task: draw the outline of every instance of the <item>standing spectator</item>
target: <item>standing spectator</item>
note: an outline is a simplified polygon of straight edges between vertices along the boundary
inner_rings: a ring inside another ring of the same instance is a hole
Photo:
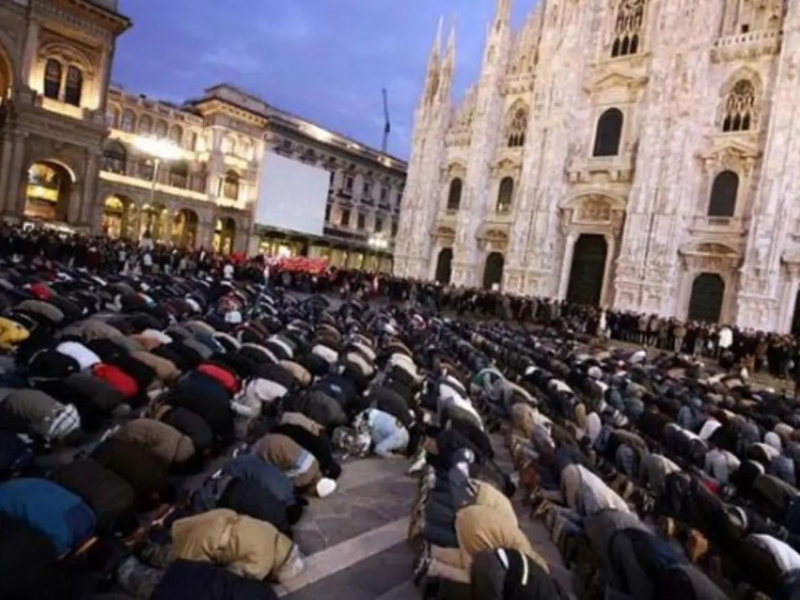
[[[674,326],[673,330],[674,342],[674,350],[676,354],[683,352],[684,341],[687,333],[686,325],[682,322],[677,322]]]
[[[720,328],[718,335],[718,355],[727,351],[732,348],[733,342],[733,333],[731,329],[726,325]]]

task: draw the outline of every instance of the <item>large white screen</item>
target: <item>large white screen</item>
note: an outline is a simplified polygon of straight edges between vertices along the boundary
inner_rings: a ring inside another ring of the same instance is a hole
[[[267,152],[263,161],[256,215],[256,224],[291,230],[318,236],[323,235],[325,213],[330,179],[329,171],[281,156],[275,153]]]

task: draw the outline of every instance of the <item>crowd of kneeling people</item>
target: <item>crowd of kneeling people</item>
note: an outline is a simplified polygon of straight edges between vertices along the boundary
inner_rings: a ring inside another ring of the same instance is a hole
[[[312,497],[324,498],[335,492],[343,455],[407,453],[416,431],[412,399],[421,377],[409,346],[425,345],[418,321],[392,308],[375,310],[353,301],[334,308],[319,295],[302,301],[280,291],[209,278],[152,275],[137,279],[111,275],[104,279],[83,270],[39,264],[0,264],[0,514],[0,597],[4,599],[135,598],[211,600],[277,598],[273,585],[291,580],[304,570],[304,559],[292,532]]]
[[[535,335],[500,324],[488,326],[459,322],[442,325],[437,344],[473,375],[471,383],[475,406],[492,421],[508,419],[507,441],[535,517],[541,518],[573,575],[574,590],[579,598],[652,599],[800,598],[800,495],[796,487],[795,465],[800,456],[798,402],[768,390],[753,390],[736,375],[708,369],[691,357],[606,348],[566,332],[543,331]],[[497,478],[490,447],[480,447],[480,436],[470,435],[469,453],[458,449],[446,463],[439,462],[452,446],[442,433],[427,458],[420,507],[421,523],[413,533],[426,541],[420,554],[417,575],[448,582],[469,580],[463,569],[471,563],[472,580],[505,593],[483,591],[481,598],[558,598],[551,580],[540,576],[547,569],[517,532],[514,513],[496,491],[509,484],[501,478],[495,489],[475,480]],[[479,428],[479,423],[465,404],[449,404],[443,391],[440,404]],[[474,549],[489,540],[503,540],[503,550],[490,557],[475,554]],[[523,594],[520,574],[537,579],[537,591]],[[485,582],[503,564],[507,577]]]
[[[302,301],[281,291],[245,283],[197,277],[97,275],[56,265],[0,264],[0,599],[133,598],[212,600],[276,598],[274,585],[291,581],[303,571],[305,558],[292,535],[311,499],[333,495],[345,457],[412,457],[409,474],[420,476],[408,539],[417,553],[412,575],[427,597],[445,599],[557,600],[567,593],[521,528],[512,497],[524,495],[574,574],[572,586],[580,598],[795,598],[800,592],[800,503],[794,466],[800,458],[798,402],[767,390],[754,390],[736,375],[710,370],[691,357],[606,348],[567,331],[532,333],[505,323],[486,325],[349,300],[334,308],[320,295]],[[504,469],[491,435],[504,434],[517,474]]]

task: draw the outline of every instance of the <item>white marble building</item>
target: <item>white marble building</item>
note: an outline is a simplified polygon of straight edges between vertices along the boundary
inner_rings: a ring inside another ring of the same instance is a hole
[[[511,0],[497,0],[496,16],[488,28],[480,78],[456,106],[450,92],[457,59],[454,32],[442,48],[440,32],[434,44],[417,113],[410,170],[403,200],[395,268],[397,274],[474,286],[501,284],[505,291],[570,299],[615,307],[783,331],[800,330],[797,298],[800,279],[800,2],[796,0],[540,0],[519,31],[511,30]]]

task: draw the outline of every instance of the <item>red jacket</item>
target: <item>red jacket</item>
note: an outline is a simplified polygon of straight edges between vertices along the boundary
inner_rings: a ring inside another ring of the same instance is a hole
[[[54,294],[50,288],[44,284],[40,283],[34,283],[29,286],[29,291],[35,296],[37,300],[47,301],[53,298]]]
[[[91,369],[94,376],[110,384],[127,398],[131,398],[137,395],[139,390],[136,380],[114,365],[101,363],[96,365]]]
[[[235,395],[241,388],[241,383],[238,377],[228,370],[215,364],[203,363],[195,370],[213,379],[228,391],[230,394]]]

